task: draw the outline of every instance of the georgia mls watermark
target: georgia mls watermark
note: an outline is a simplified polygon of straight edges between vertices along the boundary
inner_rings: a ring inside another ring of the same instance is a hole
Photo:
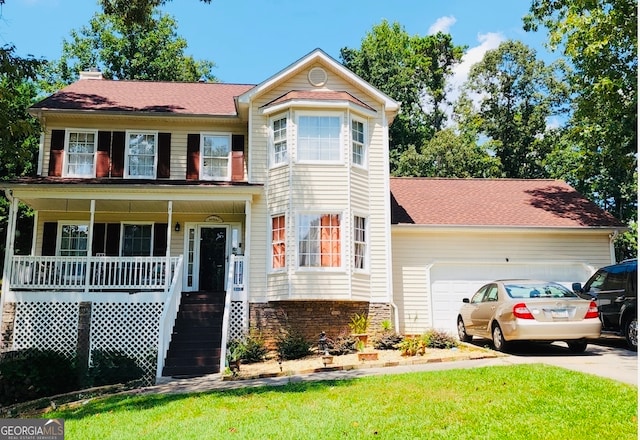
[[[0,419],[0,440],[64,440],[64,419]]]

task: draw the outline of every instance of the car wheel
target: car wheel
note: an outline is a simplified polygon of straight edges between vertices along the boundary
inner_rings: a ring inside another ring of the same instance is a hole
[[[507,343],[504,337],[501,329],[499,324],[495,323],[492,330],[492,336],[493,344],[496,351],[505,352],[507,347]]]
[[[573,353],[581,353],[585,351],[587,346],[587,342],[585,341],[568,341],[567,343],[569,350]]]
[[[459,317],[457,322],[458,336],[461,342],[471,342],[472,338],[472,336],[471,336],[466,333],[466,329],[463,321],[461,317]]]
[[[633,317],[627,321],[624,327],[625,331],[625,337],[628,345],[631,350],[637,351],[637,317]]]

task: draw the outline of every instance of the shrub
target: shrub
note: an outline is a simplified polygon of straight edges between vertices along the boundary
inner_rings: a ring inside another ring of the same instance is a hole
[[[403,356],[407,356],[424,355],[426,351],[427,344],[425,340],[421,337],[405,337],[397,346]]]
[[[341,355],[353,353],[357,351],[357,339],[350,335],[340,335],[334,340],[328,340],[328,344],[329,354],[334,355]]]
[[[380,350],[392,350],[397,349],[399,344],[403,341],[404,337],[397,333],[390,331],[385,331],[374,339],[373,342],[374,348]]]
[[[78,389],[78,376],[74,359],[52,350],[27,349],[5,354],[0,360],[0,405],[8,405],[63,393]]]
[[[128,382],[139,379],[144,375],[144,370],[138,366],[136,360],[117,350],[106,350],[96,349],[92,351],[92,365],[89,370],[89,376],[91,377],[94,386],[108,385]]]
[[[459,346],[459,342],[452,336],[445,332],[433,329],[431,329],[423,335],[423,339],[425,340],[427,347],[431,348],[442,349],[446,349]]]
[[[369,320],[368,316],[363,313],[358,315],[357,313],[352,316],[349,324],[348,324],[353,334],[363,334],[367,332],[369,325]]]
[[[276,344],[279,357],[284,360],[292,360],[299,359],[311,354],[311,348],[313,344],[306,340],[299,332],[290,330],[279,336]]]
[[[248,334],[241,339],[231,341],[228,345],[228,357],[229,361],[233,361],[240,359],[245,363],[263,362],[268,352],[267,348],[261,334],[255,330],[250,330]]]

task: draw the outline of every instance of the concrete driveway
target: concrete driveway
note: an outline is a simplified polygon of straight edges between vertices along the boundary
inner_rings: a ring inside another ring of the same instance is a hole
[[[519,344],[513,347],[508,358],[510,363],[543,363],[612,379],[638,386],[638,364],[637,353],[626,348],[625,340],[604,337],[596,342],[590,342],[585,352],[580,354],[571,353],[565,343],[541,344]],[[478,346],[490,346],[490,342],[474,339],[472,343]]]

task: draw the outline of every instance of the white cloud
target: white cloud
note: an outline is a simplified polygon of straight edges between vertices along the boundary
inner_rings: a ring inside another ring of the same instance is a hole
[[[451,16],[445,16],[437,19],[434,24],[431,25],[428,30],[428,35],[433,35],[439,32],[445,33],[445,34],[449,33],[450,27],[454,25],[457,21],[455,17]]]
[[[452,75],[447,82],[448,98],[452,103],[456,102],[460,95],[461,88],[467,79],[472,66],[482,60],[486,52],[490,50],[495,49],[506,39],[504,35],[500,33],[492,33],[478,34],[477,38],[479,45],[468,48],[463,56],[461,61],[453,70]],[[451,115],[452,109],[446,109],[446,112],[449,117],[448,123],[451,124]]]

